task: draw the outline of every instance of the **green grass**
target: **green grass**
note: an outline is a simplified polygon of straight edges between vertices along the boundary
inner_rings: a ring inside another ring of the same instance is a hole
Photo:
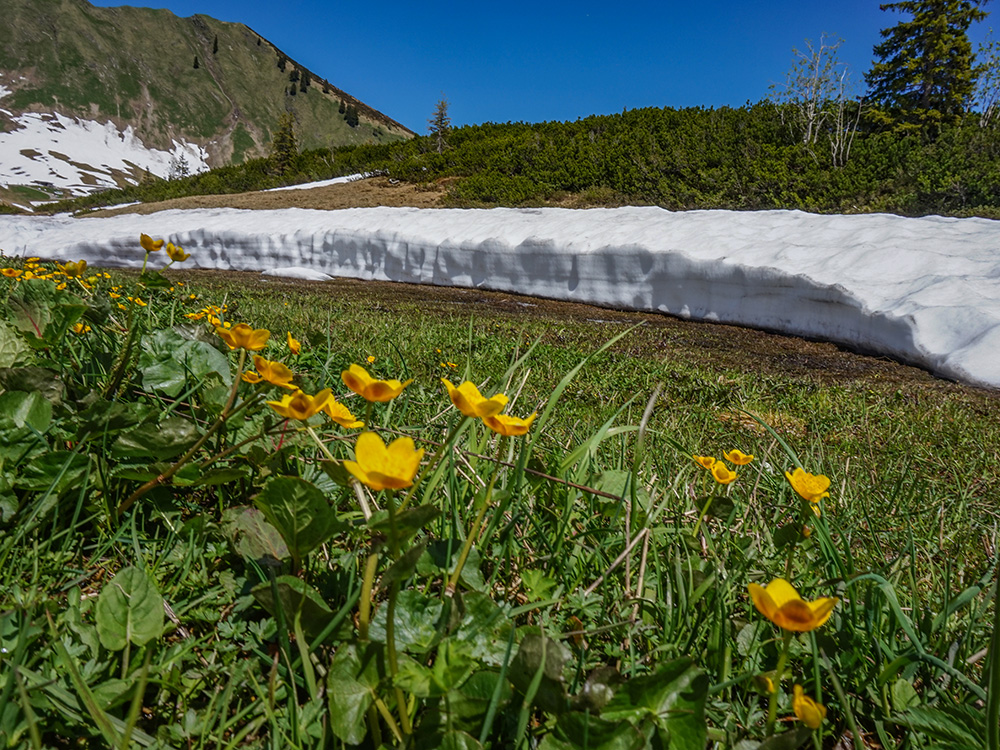
[[[137,277],[117,275],[71,297],[43,283],[1,280],[8,296],[0,346],[0,459],[0,563],[5,571],[0,603],[0,732],[8,745],[56,746],[59,737],[78,737],[79,746],[305,747],[394,744],[397,734],[413,747],[734,747],[755,748],[774,730],[782,745],[913,747],[983,743],[987,648],[993,628],[1000,400],[995,393],[939,381],[914,369],[819,344],[741,329],[523,300],[507,294],[344,281],[316,284],[174,270],[142,279],[143,307],[117,308]],[[367,524],[341,461],[351,457],[357,434],[319,415],[308,422],[324,445],[253,398],[280,399],[277,387],[240,385],[247,408],[228,418],[228,381],[239,361],[203,321],[184,317],[210,304],[226,307],[223,318],[273,332],[263,356],[287,363],[308,395],[326,388],[388,440],[411,435],[430,468],[414,490],[368,495],[383,512]],[[829,623],[788,640],[749,603],[748,584],[788,578],[806,598],[840,597]],[[506,414],[540,414],[525,437],[499,439],[478,420],[461,422],[439,378],[510,395]],[[370,407],[343,387],[341,370],[360,362],[376,377],[414,379],[395,401]],[[733,447],[755,455],[730,486],[717,485],[690,455],[720,456]],[[783,476],[797,464],[832,481],[818,518]],[[793,683],[827,705],[827,720],[816,734],[788,719]],[[771,724],[765,679],[780,659],[787,664]],[[77,335],[68,330],[80,315],[93,330]],[[302,354],[290,355],[286,330],[302,342]],[[178,461],[199,436],[206,436],[188,461]],[[433,463],[440,443],[457,447]]]

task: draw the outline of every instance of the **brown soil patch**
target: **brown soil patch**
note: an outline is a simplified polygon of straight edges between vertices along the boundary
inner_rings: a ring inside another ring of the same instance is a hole
[[[147,214],[170,209],[216,208],[225,207],[262,210],[268,209],[301,208],[328,210],[385,206],[400,207],[440,208],[447,189],[444,182],[422,185],[401,182],[385,177],[376,177],[317,188],[218,195],[195,196],[92,212],[88,216],[110,216],[126,213]]]

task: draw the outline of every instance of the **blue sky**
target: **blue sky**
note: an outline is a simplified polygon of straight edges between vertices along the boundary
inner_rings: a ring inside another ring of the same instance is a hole
[[[879,40],[879,31],[904,18],[900,14],[880,11],[878,0],[740,2],[735,0],[596,2],[555,2],[514,0],[502,3],[440,1],[435,2],[296,0],[251,3],[244,0],[151,0],[130,4],[169,9],[180,17],[201,13],[223,20],[245,23],[296,60],[339,87],[419,133],[424,133],[438,99],[445,96],[454,125],[488,122],[566,120],[648,106],[737,106],[767,97],[770,85],[781,81],[793,60],[792,49],[825,33],[845,39],[839,55],[859,85],[872,60],[872,48]],[[1000,29],[1000,12],[970,30],[974,43],[983,40],[993,23]],[[125,5],[116,0],[90,0],[95,6]]]

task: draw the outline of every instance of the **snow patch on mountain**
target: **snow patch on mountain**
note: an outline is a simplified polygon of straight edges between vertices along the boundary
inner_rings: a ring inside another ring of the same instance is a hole
[[[29,185],[44,188],[57,188],[78,195],[138,182],[144,172],[163,178],[170,176],[180,162],[184,162],[190,174],[208,169],[208,152],[200,146],[175,139],[170,151],[148,148],[128,125],[123,132],[111,121],[104,123],[73,118],[57,113],[26,113],[15,115],[0,105],[0,109],[14,128],[0,134],[0,186]],[[0,85],[0,100],[12,92]]]

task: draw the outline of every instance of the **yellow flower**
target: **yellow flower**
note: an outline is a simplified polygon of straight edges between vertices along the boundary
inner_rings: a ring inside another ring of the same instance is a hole
[[[795,684],[793,690],[793,709],[796,716],[802,723],[812,729],[818,729],[822,723],[826,716],[826,708],[822,704],[815,701],[804,693],[802,686]]]
[[[723,462],[717,461],[713,466],[711,470],[713,478],[719,483],[725,485],[730,483],[737,478],[736,472],[730,471]]]
[[[358,438],[355,448],[355,461],[344,461],[344,467],[361,482],[376,491],[387,489],[400,489],[411,486],[424,452],[423,448],[416,450],[412,439],[408,437],[402,437],[395,440],[387,447],[380,437],[372,432],[364,432]]]
[[[177,262],[182,262],[189,258],[190,254],[184,252],[181,247],[173,245],[173,243],[167,243],[166,248],[166,252],[172,261]]]
[[[23,271],[19,269],[9,268],[3,268],[0,272],[4,276],[10,278],[16,278],[22,275]]]
[[[258,373],[250,371],[246,371],[242,373],[241,378],[244,381],[252,384],[256,384],[264,382],[264,378],[261,377]]]
[[[147,303],[140,298],[136,297],[135,298],[129,297],[130,301],[131,301],[135,304],[143,307],[147,306]]]
[[[40,261],[40,257],[30,257],[26,259],[25,258],[25,262],[29,264],[36,264]]]
[[[288,367],[281,363],[268,360],[258,355],[254,355],[254,363],[256,368],[262,379],[274,385],[291,390],[296,390],[296,386],[290,385],[294,375]]]
[[[294,355],[299,355],[301,350],[301,343],[293,337],[290,331],[287,334],[287,343],[290,350]]]
[[[325,406],[323,410],[331,419],[342,427],[351,429],[363,427],[365,423],[356,419],[347,407],[342,404],[331,397]]]
[[[412,379],[402,382],[395,380],[374,380],[365,369],[358,365],[352,364],[349,369],[342,372],[342,379],[344,383],[350,390],[371,402],[389,402],[398,396],[406,386],[413,382]]]
[[[532,423],[537,416],[537,411],[525,419],[499,414],[492,416],[483,417],[482,420],[490,429],[499,434],[507,437],[525,435],[529,430]]]
[[[715,458],[710,456],[706,456],[692,455],[692,457],[695,461],[697,463],[707,470],[711,471],[716,462]]]
[[[68,262],[65,264],[59,266],[60,270],[67,276],[72,277],[80,277],[85,273],[87,266],[87,260],[81,260],[77,262]]]
[[[753,461],[754,457],[755,456],[742,453],[739,449],[734,449],[723,454],[726,460],[735,465],[740,466],[746,465]]]
[[[442,381],[446,387],[450,398],[454,406],[464,415],[468,417],[490,417],[499,414],[507,404],[509,398],[503,394],[497,394],[489,399],[483,397],[474,383],[466,381],[456,388],[448,379],[442,378]]]
[[[331,397],[331,389],[325,389],[314,396],[310,396],[299,390],[285,396],[279,401],[270,401],[266,402],[280,415],[288,419],[307,420],[322,410]]]
[[[796,632],[809,632],[822,626],[829,618],[833,609],[839,600],[835,597],[821,598],[811,602],[804,601],[793,587],[784,579],[776,578],[766,588],[754,583],[749,584],[749,593],[757,610],[768,619],[783,629]]]
[[[372,354],[367,357],[367,362],[372,365],[375,361],[375,358]]]
[[[148,253],[157,252],[163,247],[164,243],[163,239],[154,240],[148,235],[141,233],[140,236],[140,243],[143,249]]]
[[[71,329],[74,334],[80,335],[91,331],[91,327],[79,322],[74,324]]]
[[[233,350],[241,348],[251,351],[258,351],[266,347],[270,332],[266,329],[254,329],[245,323],[239,323],[231,329],[216,327],[215,331],[226,343]]]
[[[818,503],[823,497],[829,497],[828,489],[830,484],[829,478],[824,475],[812,475],[800,467],[795,469],[793,473],[785,472],[786,477],[795,491],[804,499],[812,503]]]

